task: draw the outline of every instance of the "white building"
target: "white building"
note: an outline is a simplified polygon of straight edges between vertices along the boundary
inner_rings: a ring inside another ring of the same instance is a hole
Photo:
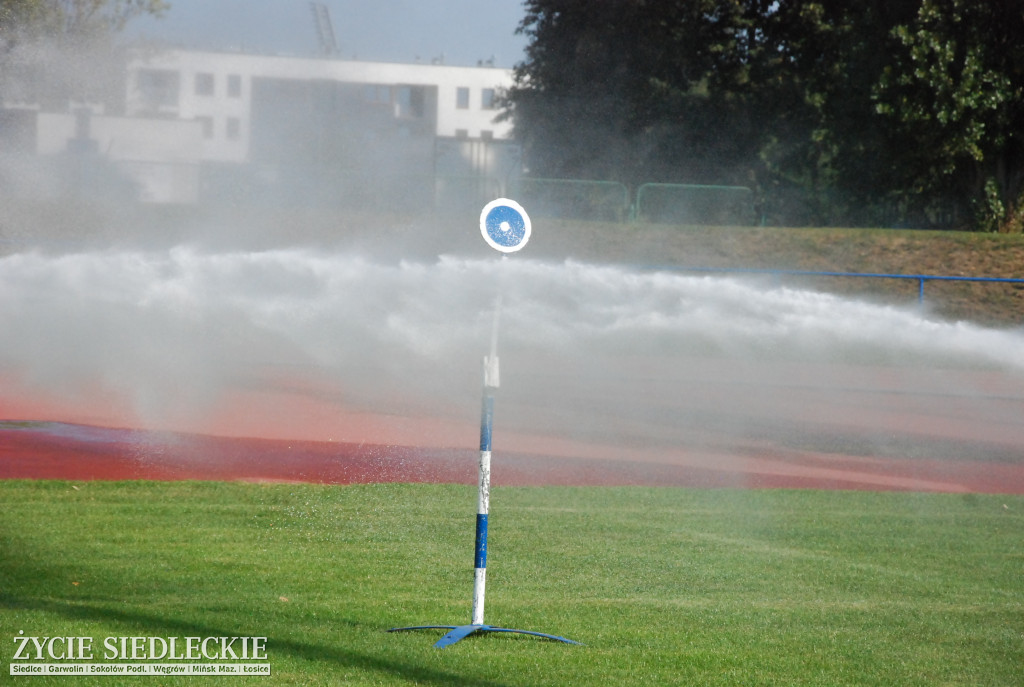
[[[201,122],[204,133],[203,160],[223,162],[249,162],[256,137],[280,132],[260,131],[261,120],[291,114],[294,121],[307,125],[312,114],[306,106],[320,107],[336,117],[333,124],[340,129],[356,126],[379,126],[389,119],[398,134],[415,133],[417,126],[434,137],[508,141],[511,135],[511,123],[494,121],[499,113],[495,106],[497,96],[512,85],[512,70],[489,67],[463,67],[428,64],[404,64],[228,53],[169,50],[138,56],[130,62],[126,112],[129,116],[166,117]]]
[[[86,144],[92,154],[101,155],[119,170],[122,176],[135,184],[137,200],[156,203],[195,202],[199,199],[198,166],[202,152],[202,140],[197,126],[175,121],[96,115],[85,109],[78,109],[75,115],[44,113],[37,114],[37,152],[42,156],[56,157],[74,151],[76,145]]]
[[[511,121],[498,121],[497,99],[513,82],[512,70],[489,67],[462,67],[433,64],[402,64],[169,49],[136,51],[128,63],[124,117],[110,117],[99,110],[70,107],[66,113],[40,113],[35,124],[37,153],[53,158],[65,152],[98,154],[121,170],[137,186],[139,199],[150,202],[190,202],[213,199],[228,191],[263,198],[274,195],[313,202],[380,195],[393,197],[415,177],[420,202],[437,202],[440,195],[462,192],[471,186],[486,194],[502,191],[504,183],[492,181],[519,174],[519,149],[511,142]],[[455,180],[473,178],[470,185]]]

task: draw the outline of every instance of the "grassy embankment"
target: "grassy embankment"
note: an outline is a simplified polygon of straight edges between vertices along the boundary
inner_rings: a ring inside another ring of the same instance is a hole
[[[748,227],[703,227],[579,222],[535,217],[532,240],[521,256],[645,265],[1011,278],[1024,278],[1024,235],[882,229]],[[9,201],[0,206],[0,252],[8,252],[36,242],[59,247],[91,247],[118,244],[164,245],[197,240],[219,247],[255,249],[301,244],[330,248],[353,247],[373,254],[426,260],[439,254],[494,255],[478,236],[478,216],[471,210],[445,215],[410,216],[331,212],[316,210],[231,207],[207,208],[130,206],[106,207]],[[987,325],[1018,327],[1024,319],[1024,285],[931,281],[925,287],[926,306],[936,317],[964,319]],[[832,291],[897,304],[913,304],[917,301],[918,283],[913,280],[805,277],[786,277],[785,284]]]

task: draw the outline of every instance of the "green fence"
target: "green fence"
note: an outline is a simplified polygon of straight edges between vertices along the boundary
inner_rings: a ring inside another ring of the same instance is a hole
[[[658,223],[712,225],[752,225],[758,223],[753,191],[746,187],[657,183],[645,183],[637,189],[635,202],[632,209],[632,219],[642,221]]]
[[[622,222],[629,216],[630,195],[626,186],[617,182],[563,179],[523,178],[518,180],[518,194],[520,201],[532,215],[573,219]]]
[[[451,211],[478,210],[490,200],[500,197],[504,194],[504,186],[497,178],[480,175],[475,176],[467,175],[460,176],[454,175],[436,175],[433,181],[434,190],[433,207],[439,211]]]
[[[505,196],[516,199],[533,215],[577,220],[615,222],[638,221],[669,224],[750,225],[758,223],[753,191],[745,187],[648,183],[639,186],[633,195],[623,183],[611,181],[497,176],[481,174],[415,174],[399,175],[380,172],[337,169],[329,166],[250,166],[206,165],[200,171],[199,198],[230,198],[237,202],[251,202],[263,204],[297,204],[310,207],[330,207],[363,210],[420,211],[428,207],[440,211],[463,211],[477,209],[497,197]]]

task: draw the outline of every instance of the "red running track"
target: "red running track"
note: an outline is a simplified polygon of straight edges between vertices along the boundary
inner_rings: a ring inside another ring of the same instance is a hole
[[[994,387],[990,398],[963,398],[924,390],[915,395],[913,380],[900,379],[898,393],[881,383],[843,392],[831,384],[825,404],[812,384],[789,385],[781,401],[770,381],[764,382],[764,401],[744,406],[743,425],[763,429],[738,436],[711,421],[710,428],[675,420],[662,425],[623,417],[612,405],[598,423],[604,431],[581,437],[558,431],[555,420],[534,410],[543,398],[532,398],[528,408],[513,397],[501,399],[502,423],[496,423],[492,480],[495,485],[637,485],[703,487],[855,489],[1024,494],[1024,435],[1016,418],[1024,417],[1024,398]],[[393,414],[348,409],[317,382],[229,390],[201,413],[167,413],[158,421],[140,419],[127,403],[106,392],[68,397],[45,394],[8,378],[0,387],[0,479],[153,480],[226,480],[327,483],[414,482],[476,483],[478,427],[471,413]],[[699,397],[702,412],[713,406],[719,384],[690,378],[687,389],[702,392],[655,399],[674,418],[686,418]],[[647,396],[657,397],[657,385],[646,379]],[[587,398],[600,398],[603,390],[590,387]],[[796,426],[801,430],[792,434],[775,429]]]

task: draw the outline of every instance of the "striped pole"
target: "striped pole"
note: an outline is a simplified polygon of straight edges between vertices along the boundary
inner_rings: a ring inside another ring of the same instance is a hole
[[[495,392],[499,386],[499,369],[497,353],[498,330],[502,301],[500,291],[495,304],[490,353],[484,360],[484,379],[481,420],[479,469],[474,561],[474,583],[471,624],[458,626],[448,625],[426,625],[392,628],[388,632],[431,629],[444,629],[449,631],[433,645],[437,648],[448,647],[475,633],[519,633],[576,645],[576,641],[552,634],[493,626],[484,624],[486,569],[493,417]],[[481,232],[489,245],[504,253],[518,251],[530,237],[530,220],[524,210],[514,201],[499,199],[486,205],[481,215]]]
[[[500,383],[499,364],[497,353],[497,341],[502,299],[499,292],[495,306],[491,338],[490,355],[484,358],[483,374],[484,380],[481,414],[480,447],[474,565],[474,587],[471,624],[476,625],[484,625],[484,616],[486,577],[486,566],[492,443],[492,432],[495,392]]]
[[[494,402],[493,387],[485,386],[482,404],[478,490],[474,566],[474,585],[472,609],[472,625],[484,625],[484,613],[489,503],[492,426]]]

